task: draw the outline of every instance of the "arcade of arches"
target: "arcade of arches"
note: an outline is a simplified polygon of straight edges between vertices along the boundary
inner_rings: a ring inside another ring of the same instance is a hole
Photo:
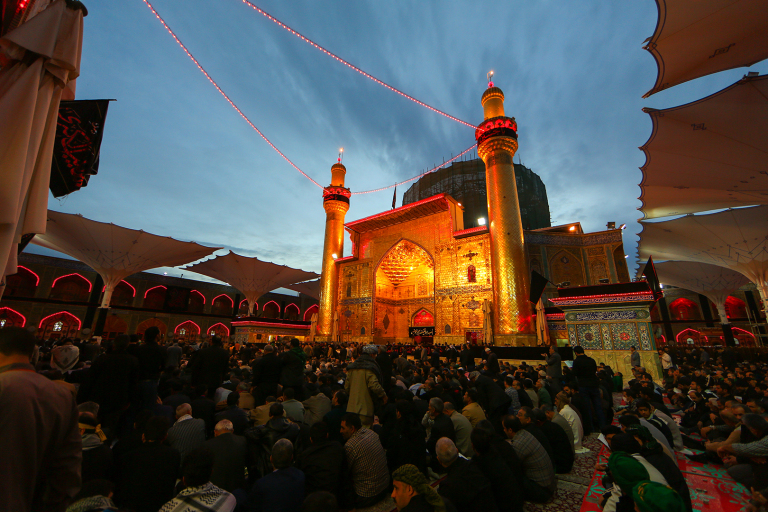
[[[19,257],[18,273],[8,276],[0,305],[0,328],[15,326],[38,329],[37,337],[56,338],[78,335],[82,327],[94,328],[98,314],[98,306],[104,287],[103,282],[96,272],[82,263],[48,256],[23,253]],[[212,332],[229,337],[234,305],[240,306],[243,296],[235,289],[229,286],[141,272],[127,278],[116,286],[104,326],[103,339],[112,339],[120,334],[143,334],[149,326],[157,326],[163,334],[171,335],[180,324],[190,321],[199,326],[199,330],[185,328],[185,333],[198,332],[201,338]],[[317,311],[317,301],[306,295],[297,296],[271,292],[258,299],[261,304],[273,302],[277,320],[309,321],[312,313]],[[238,309],[238,313],[247,314],[247,301],[242,303],[245,311]],[[262,308],[257,302],[255,309],[260,313]]]

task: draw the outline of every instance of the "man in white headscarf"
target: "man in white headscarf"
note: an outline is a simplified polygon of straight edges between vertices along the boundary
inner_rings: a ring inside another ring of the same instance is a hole
[[[382,384],[382,374],[379,366],[375,359],[379,349],[374,345],[370,344],[362,347],[362,354],[352,363],[347,368],[347,379],[345,383],[345,389],[349,396],[347,407],[347,412],[352,412],[358,414],[364,427],[368,427],[373,424],[375,406],[374,396],[383,404],[387,404],[387,396]]]

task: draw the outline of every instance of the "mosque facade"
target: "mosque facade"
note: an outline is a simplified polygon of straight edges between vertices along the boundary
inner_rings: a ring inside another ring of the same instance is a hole
[[[513,159],[517,146],[517,126],[513,118],[504,117],[503,94],[497,87],[489,87],[482,99],[485,119],[476,132],[479,153],[485,168],[485,198],[487,219],[484,225],[465,226],[465,208],[459,200],[433,186],[418,187],[436,194],[413,201],[421,192],[410,193],[406,205],[349,223],[344,221],[352,193],[344,187],[346,168],[339,162],[332,167],[332,184],[324,189],[324,208],[327,215],[319,313],[316,340],[338,339],[369,343],[412,343],[415,335],[439,343],[456,343],[482,338],[483,325],[490,317],[495,345],[523,346],[536,344],[534,307],[529,300],[530,270],[536,270],[550,281],[544,297],[557,295],[557,287],[573,287],[630,281],[619,228],[585,234],[579,223],[549,227],[548,204],[544,228],[524,229]],[[555,318],[549,327],[554,338],[568,339],[563,323]],[[345,230],[352,244],[352,255],[341,259]],[[489,312],[485,315],[483,305],[487,300]]]

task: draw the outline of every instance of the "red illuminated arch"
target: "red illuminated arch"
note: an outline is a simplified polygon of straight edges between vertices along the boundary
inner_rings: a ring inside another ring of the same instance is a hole
[[[199,335],[201,331],[199,325],[194,322],[190,320],[181,323],[174,328],[174,333],[182,337],[192,336]],[[184,331],[183,333],[180,331]]]
[[[80,330],[82,323],[75,315],[65,311],[61,311],[47,316],[41,320],[38,328],[43,330],[43,338],[54,337],[67,337],[74,336]]]
[[[80,274],[78,273],[73,273],[61,276],[60,276],[55,279],[54,280],[52,284],[52,288],[55,288],[58,282],[63,279],[68,277],[75,276],[80,278],[88,284],[88,292],[91,292],[92,288],[92,283],[86,278]]]
[[[166,289],[168,288],[162,285],[160,285],[150,288],[145,292],[144,296],[145,300],[150,291],[161,288],[164,290],[168,290]]]
[[[319,307],[317,304],[315,304],[311,306],[304,312],[303,319],[305,321],[310,321],[313,313],[317,313],[319,311]]]
[[[5,327],[24,327],[26,323],[26,318],[20,313],[11,308],[7,307],[0,307],[0,328]]]
[[[669,309],[673,320],[689,321],[696,320],[701,320],[701,314],[698,305],[689,299],[681,297],[672,302],[669,306]]]
[[[292,320],[298,320],[300,316],[300,308],[296,304],[292,303],[285,307],[284,312],[284,318]]]
[[[210,335],[213,333],[217,334],[221,336],[223,332],[223,336],[230,336],[230,329],[223,323],[219,322],[209,327],[206,334]]]
[[[202,303],[205,304],[205,297],[202,293],[197,290],[192,290],[189,295],[197,293],[202,299]]]
[[[267,318],[278,318],[281,310],[278,304],[274,301],[268,301],[262,308],[262,317]]]
[[[124,280],[121,280],[115,288],[115,289],[122,284],[124,284],[128,286],[132,291],[132,297],[135,297],[136,291],[135,287],[131,285],[131,284]],[[106,289],[106,284],[102,289],[102,294]]]
[[[426,309],[422,308],[415,313],[412,318],[412,325],[420,327],[423,326],[434,326],[434,318],[432,314]]]
[[[226,294],[220,294],[213,299],[212,304],[216,302],[219,299],[223,297],[227,299],[229,301],[230,305],[230,307],[234,307],[234,301],[231,297]]]
[[[747,307],[745,302],[737,298],[732,296],[728,296],[725,302],[726,313],[729,319],[733,319],[748,318]]]
[[[734,335],[738,340],[740,346],[754,346],[756,343],[756,338],[753,333],[737,327],[733,327],[732,330]]]
[[[36,286],[40,285],[39,284],[40,279],[38,275],[34,272],[28,268],[20,265],[16,266],[19,270],[23,270],[34,276],[35,280],[36,280],[35,285]]]
[[[35,273],[27,268],[19,265],[16,273],[11,275],[6,276],[6,286],[3,295],[8,296],[33,297],[35,293],[40,280],[39,276]]]
[[[705,345],[708,341],[707,337],[700,332],[692,328],[688,328],[678,333],[676,337],[676,341],[678,345]],[[693,342],[689,344],[689,338]]]

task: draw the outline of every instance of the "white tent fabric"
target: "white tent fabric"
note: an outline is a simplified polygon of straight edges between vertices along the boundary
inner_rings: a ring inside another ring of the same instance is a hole
[[[483,317],[483,344],[493,344],[493,333],[491,315],[492,310],[490,301],[488,299],[484,299],[482,307]]]
[[[725,304],[727,298],[743,286],[748,284],[749,280],[743,274],[724,267],[705,263],[681,261],[665,261],[654,265],[658,276],[661,283],[683,288],[703,295],[714,303],[718,311],[722,323],[728,323],[728,318],[726,313]]]
[[[253,315],[253,306],[262,295],[274,289],[319,277],[318,274],[268,262],[262,261],[254,257],[245,257],[231,252],[223,256],[219,256],[184,268],[219,280],[229,284],[242,292],[245,296],[249,305],[249,315]]]
[[[544,305],[542,299],[540,298],[536,305],[536,323],[539,345],[544,346],[548,346],[551,344]]]
[[[309,296],[319,300],[320,296],[320,279],[316,280],[304,282],[283,286],[284,288],[292,290]]]
[[[310,327],[309,340],[307,341],[313,342],[315,338],[317,326],[318,314],[314,312],[311,316],[311,323]]]
[[[640,148],[646,154],[646,161],[642,168],[641,191],[642,210],[646,219],[749,205],[768,204],[768,173],[766,166],[768,159],[768,75],[745,78],[723,90],[695,102],[665,110],[643,109],[652,119],[653,131],[648,141]]]
[[[82,41],[83,12],[78,9],[68,9],[65,0],[57,0],[44,10],[0,39],[0,63],[9,60],[0,70],[0,188],[0,295],[7,275],[17,273],[17,248],[23,234],[45,232],[50,175],[59,105],[63,88],[79,76]]]
[[[660,222],[640,222],[643,226],[638,247],[639,255],[643,260],[651,256],[656,260],[674,260],[706,263],[729,268],[744,275],[757,286],[764,304],[768,304],[768,205],[734,209],[706,215],[688,215],[677,219]]]
[[[101,276],[105,284],[101,307],[108,308],[113,290],[120,281],[133,274],[153,268],[186,264],[209,255],[220,248],[206,247],[193,242],[185,242],[118,226],[111,223],[104,223],[87,219],[79,215],[49,211],[46,232],[35,236],[32,243],[64,253],[90,266]]]
[[[658,70],[656,81],[652,89],[645,94],[644,98],[664,89],[716,72],[751,65],[768,57],[768,10],[764,0],[699,0],[695,1],[657,0],[658,18],[656,29],[643,48],[650,52],[656,61]]]

